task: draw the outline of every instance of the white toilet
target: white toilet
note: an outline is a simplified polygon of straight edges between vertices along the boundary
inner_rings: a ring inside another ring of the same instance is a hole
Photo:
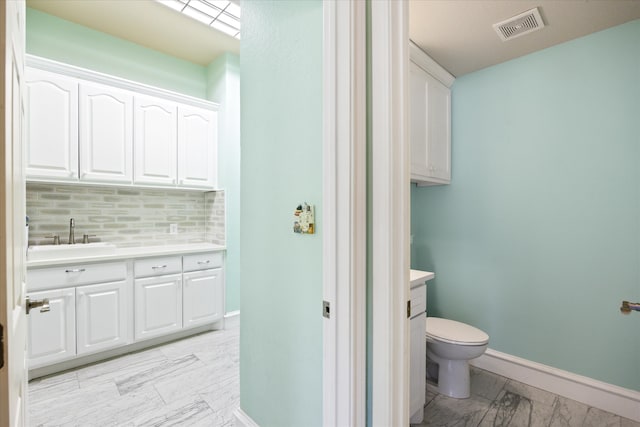
[[[489,336],[481,330],[461,322],[434,317],[426,317],[426,326],[427,357],[438,364],[438,389],[439,393],[455,398],[468,398],[470,394],[470,373],[468,361],[482,355],[488,346]]]

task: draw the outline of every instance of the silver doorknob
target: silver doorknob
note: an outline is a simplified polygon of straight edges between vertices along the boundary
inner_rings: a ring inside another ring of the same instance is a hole
[[[50,308],[49,299],[45,298],[41,300],[34,300],[32,301],[28,295],[26,298],[26,314],[29,314],[30,310],[39,307],[41,307],[40,312],[44,313],[45,312],[49,312]]]

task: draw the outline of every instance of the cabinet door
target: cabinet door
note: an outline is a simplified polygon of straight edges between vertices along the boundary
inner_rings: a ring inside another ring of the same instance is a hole
[[[187,328],[217,321],[223,317],[224,303],[223,305],[224,291],[224,284],[223,269],[214,269],[188,273],[184,274],[184,288],[183,295],[184,301],[183,326]]]
[[[410,414],[411,418],[410,420],[412,424],[417,424],[421,423],[423,419],[424,407],[426,396],[425,388],[426,386],[426,350],[425,327],[425,312],[410,319]]]
[[[182,186],[210,188],[215,188],[217,184],[217,113],[213,111],[199,108],[180,105],[178,109],[178,184]]]
[[[79,287],[76,290],[77,331],[77,351],[78,355],[89,353],[124,345],[130,342],[128,334],[129,329],[128,324],[132,321],[126,295],[127,288],[125,279],[120,281]]]
[[[170,185],[175,185],[177,178],[177,108],[175,103],[151,97],[136,96],[134,101],[135,107],[134,117],[135,129],[134,145],[135,161],[135,176],[134,180],[136,183]]]
[[[73,358],[76,354],[75,315],[75,289],[53,290],[27,293],[31,300],[49,298],[50,311],[41,313],[39,308],[31,310],[28,316],[28,364],[31,369]]]
[[[80,83],[79,116],[80,133],[79,137],[80,161],[80,179],[86,181],[132,183],[133,97],[129,92],[111,88],[105,86]]]
[[[450,90],[436,79],[414,63],[410,62],[410,131],[411,153],[411,177],[413,181],[432,183],[450,183],[450,149],[451,145],[450,130],[451,126],[450,115]]]
[[[176,331],[182,328],[182,283],[181,274],[174,274],[165,276],[153,277],[135,280],[135,312],[134,316],[135,334],[136,341]]]
[[[27,68],[26,73],[27,136],[26,141],[26,169],[27,179],[34,178],[41,178],[65,181],[77,181],[78,177],[78,83],[71,79],[49,72]]]

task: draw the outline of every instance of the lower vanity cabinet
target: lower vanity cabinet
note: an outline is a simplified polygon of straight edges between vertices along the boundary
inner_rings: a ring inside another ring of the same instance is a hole
[[[70,288],[27,293],[31,301],[49,298],[50,311],[41,313],[40,308],[32,309],[28,316],[28,356],[30,369],[66,360],[72,358],[76,355],[75,293],[75,288]]]
[[[214,322],[224,318],[224,287],[223,252],[218,252],[207,253],[183,256],[183,327],[188,328]]]
[[[76,288],[77,338],[77,354],[82,355],[127,344],[131,342],[129,325],[131,321],[129,302],[130,298],[127,293],[127,280],[123,280],[115,282],[84,286]]]
[[[135,261],[135,268],[134,297],[135,305],[134,310],[135,340],[147,339],[177,331],[182,328],[182,257],[161,257]]]

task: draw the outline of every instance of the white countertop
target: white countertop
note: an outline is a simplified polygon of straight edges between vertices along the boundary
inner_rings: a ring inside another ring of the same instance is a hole
[[[114,253],[106,255],[97,255],[68,257],[57,259],[51,259],[32,261],[27,261],[27,268],[53,266],[67,264],[75,264],[91,262],[98,262],[158,256],[175,255],[179,255],[212,251],[221,251],[226,249],[225,246],[207,243],[196,243],[192,244],[188,244],[164,246],[154,246],[123,248],[116,248]]]
[[[418,286],[435,277],[435,275],[433,272],[429,272],[410,269],[410,287],[412,288]]]

